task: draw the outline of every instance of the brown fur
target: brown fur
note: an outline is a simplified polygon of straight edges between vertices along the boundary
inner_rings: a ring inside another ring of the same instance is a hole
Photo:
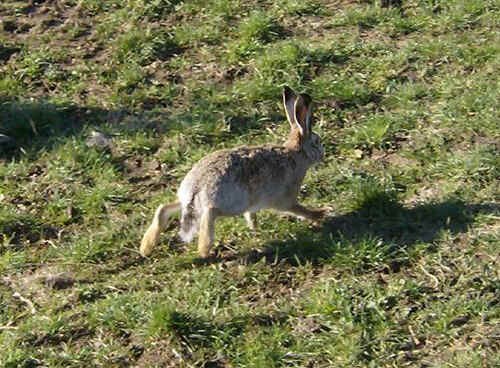
[[[207,257],[214,240],[214,228],[217,217],[244,214],[250,228],[255,228],[255,212],[268,208],[286,212],[316,221],[324,215],[325,211],[308,209],[296,202],[300,187],[308,168],[323,158],[323,149],[318,136],[311,131],[311,98],[306,95],[297,95],[286,86],[283,93],[284,104],[291,130],[284,145],[270,145],[251,147],[242,147],[214,152],[205,157],[196,164],[184,178],[178,190],[178,197],[181,209],[181,237],[188,242],[199,231],[198,248],[201,257]],[[158,241],[160,232],[164,227],[167,220],[165,214],[171,214],[172,208],[164,212],[161,206],[157,211],[150,227],[144,236],[141,247],[141,253],[145,256],[150,254],[152,248]]]
[[[301,149],[302,141],[303,141],[302,136],[299,130],[297,129],[292,129],[289,134],[288,138],[285,143],[284,146],[290,150],[292,150],[297,151]]]

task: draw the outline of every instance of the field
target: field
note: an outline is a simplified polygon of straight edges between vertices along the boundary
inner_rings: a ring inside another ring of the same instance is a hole
[[[401,2],[340,0],[231,1],[227,0],[61,0],[5,1],[0,2],[0,331],[0,367],[500,367],[499,191],[500,5],[496,0],[410,0]],[[215,149],[284,141],[289,129],[280,100],[283,85],[311,94],[315,102],[314,127],[326,149],[325,161],[308,171],[299,199],[308,206],[331,206],[332,212],[320,226],[269,211],[258,214],[258,231],[247,230],[243,217],[223,219],[217,223],[214,255],[206,261],[198,258],[195,244],[182,244],[177,236],[178,218],[174,218],[151,257],[144,259],[138,253],[140,239],[159,203],[174,201],[177,186],[194,163]],[[107,136],[105,148],[89,144],[96,131]]]

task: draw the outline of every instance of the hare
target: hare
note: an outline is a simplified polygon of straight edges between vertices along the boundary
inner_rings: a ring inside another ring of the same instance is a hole
[[[297,202],[300,186],[309,167],[323,159],[324,149],[317,134],[313,133],[311,128],[312,112],[312,100],[307,94],[297,94],[287,86],[283,88],[283,101],[285,110],[291,129],[287,140],[282,146],[272,145],[249,147],[245,146],[231,149],[217,151],[204,157],[190,170],[181,183],[177,193],[178,201],[172,204],[161,205],[157,208],[152,222],[143,237],[140,248],[141,255],[146,257],[151,254],[153,247],[158,243],[160,234],[166,227],[169,216],[181,210],[180,230],[179,234],[183,241],[190,242],[198,232],[198,249],[200,257],[205,258],[209,256],[210,249],[214,241],[214,225],[218,216],[233,216],[243,214],[249,227],[255,229],[255,213],[262,209],[273,209],[316,221],[320,220],[326,213],[326,209],[308,209]]]

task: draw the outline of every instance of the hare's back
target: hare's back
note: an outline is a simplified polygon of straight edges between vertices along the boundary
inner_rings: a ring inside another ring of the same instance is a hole
[[[296,164],[283,147],[265,146],[263,147],[243,147],[230,150],[217,151],[207,156],[198,162],[185,177],[179,189],[179,198],[181,202],[194,200],[201,201],[200,205],[207,205],[217,208],[227,214],[234,214],[241,213],[250,209],[256,210],[267,207],[272,206],[271,202],[280,201],[282,196],[287,196],[297,191],[302,178],[297,178]]]

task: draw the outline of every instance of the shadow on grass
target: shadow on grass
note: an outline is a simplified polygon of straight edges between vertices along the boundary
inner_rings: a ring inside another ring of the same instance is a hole
[[[105,125],[115,121],[121,121],[124,117],[133,115],[133,113],[124,109],[111,110],[94,107],[81,106],[74,104],[54,104],[44,100],[30,101],[25,100],[21,101],[0,98],[0,133],[8,136],[11,140],[6,144],[0,145],[0,157],[11,158],[27,152],[33,152],[33,157],[37,157],[36,150],[49,149],[65,138],[77,135],[87,127],[95,127]],[[148,129],[155,128],[146,123],[142,128]]]
[[[151,132],[165,134],[169,129],[192,124],[197,124],[200,120],[199,112],[193,111],[173,116],[162,110],[143,110],[137,111],[125,109],[108,109],[92,106],[82,106],[75,104],[55,104],[43,99],[34,101],[10,99],[0,96],[0,134],[8,137],[0,137],[0,158],[14,158],[22,155],[26,158],[36,160],[39,156],[39,151],[51,149],[62,141],[66,139],[91,129],[106,130],[112,130],[117,133]],[[208,128],[204,133],[203,144],[215,144],[217,140],[228,138],[235,135],[240,135],[254,129],[259,129],[262,125],[258,115],[235,114],[229,118],[230,131],[222,133],[218,132],[216,137]],[[206,101],[207,108],[202,111],[213,120],[214,113],[210,111],[216,109]],[[274,114],[269,117],[270,121],[276,123],[284,119],[283,114]]]
[[[152,313],[154,316],[151,326],[153,331],[161,336],[165,332],[167,332],[176,338],[185,354],[202,349],[211,349],[222,344],[226,346],[232,344],[249,329],[254,330],[259,327],[267,327],[284,323],[290,318],[286,313],[263,314],[239,316],[224,322],[216,322],[173,309],[160,309]],[[227,367],[225,359],[218,354],[213,354],[213,357],[207,356],[203,367]]]
[[[42,239],[48,240],[57,238],[60,230],[58,226],[52,224],[48,224],[33,216],[26,214],[17,215],[5,214],[0,211],[0,236],[3,235],[10,245],[8,249],[17,250],[22,250],[25,242],[32,244]],[[7,246],[2,246],[0,243],[0,256],[7,250]]]
[[[477,204],[468,204],[458,200],[451,200],[439,203],[422,204],[408,208],[382,195],[377,201],[371,201],[355,211],[326,219],[322,226],[296,233],[293,239],[272,241],[265,245],[263,249],[239,253],[227,254],[223,251],[211,259],[197,261],[197,265],[231,261],[247,264],[259,262],[264,258],[266,263],[286,263],[292,265],[299,265],[308,262],[314,265],[329,263],[342,267],[348,267],[355,272],[363,272],[373,269],[388,269],[396,273],[409,262],[409,253],[420,244],[428,251],[434,251],[433,242],[439,238],[443,231],[448,231],[453,235],[464,233],[479,214],[499,214],[500,207],[495,203]]]

